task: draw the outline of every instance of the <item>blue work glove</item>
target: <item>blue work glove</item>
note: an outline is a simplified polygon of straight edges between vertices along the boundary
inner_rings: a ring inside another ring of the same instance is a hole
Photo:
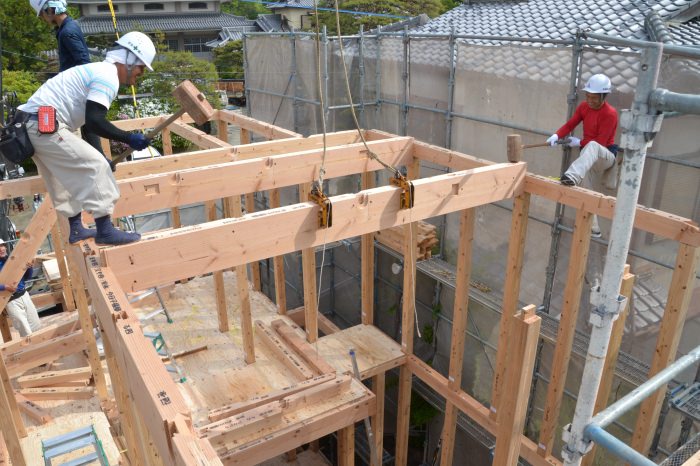
[[[135,150],[142,150],[146,148],[150,145],[150,140],[142,133],[137,132],[135,133],[130,133],[128,140],[128,145]]]

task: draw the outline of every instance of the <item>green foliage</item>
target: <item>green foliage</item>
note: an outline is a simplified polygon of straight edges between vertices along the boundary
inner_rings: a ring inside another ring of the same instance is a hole
[[[13,70],[34,71],[44,70],[47,60],[40,56],[40,52],[55,49],[56,45],[56,40],[49,26],[36,16],[36,12],[30,6],[28,0],[2,0],[0,10],[0,27],[2,36],[3,52],[2,50],[3,69]]]
[[[428,344],[432,344],[433,343],[434,335],[434,328],[432,324],[426,324],[423,328],[421,334],[421,338],[424,342]]]
[[[214,64],[195,57],[191,52],[166,52],[161,55],[159,60],[153,63],[154,72],[145,73],[138,87],[138,92],[152,92],[154,98],[162,100],[173,108],[176,103],[171,94],[173,89],[182,81],[188,79],[202,92],[206,95],[208,100],[214,108],[221,108],[221,103],[217,96],[214,84],[219,79]]]
[[[213,48],[214,62],[219,75],[223,79],[244,79],[243,56],[243,47],[242,40],[228,42],[224,46]]]
[[[229,3],[222,3],[221,8],[222,12],[245,17],[249,19],[255,19],[258,14],[268,14],[272,12],[261,3],[256,3],[237,0],[233,0]]]
[[[443,8],[443,12],[448,11],[457,7],[461,5],[462,4],[462,0],[441,0],[441,1]]]
[[[346,0],[339,2],[339,9],[411,17],[424,13],[431,17],[438,16],[449,9],[442,3],[448,0]],[[391,24],[400,20],[396,18],[368,16],[357,16],[347,13],[340,13],[340,27],[342,34],[353,34],[359,31],[361,24],[366,31],[381,25]],[[336,14],[332,11],[319,12],[320,24],[326,25],[329,34],[336,35],[337,31]],[[322,7],[335,8],[335,0],[327,0],[325,5],[321,3]]]
[[[439,414],[439,410],[435,408],[414,391],[412,391],[411,396],[410,423],[413,427],[424,427],[432,419]]]
[[[36,79],[34,73],[23,71],[9,71],[3,70],[2,78],[3,86],[3,92],[15,92],[19,101],[24,104],[41,85]]]

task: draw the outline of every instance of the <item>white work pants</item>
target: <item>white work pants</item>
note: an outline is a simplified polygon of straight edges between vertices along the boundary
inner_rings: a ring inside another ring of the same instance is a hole
[[[28,135],[35,150],[33,159],[36,164],[49,192],[57,212],[70,218],[84,210],[90,213],[96,218],[112,214],[116,202],[120,193],[115,179],[108,163],[102,154],[63,125],[55,134],[40,134],[37,130],[37,122],[29,120],[27,124]]]
[[[27,336],[41,328],[41,324],[39,318],[37,310],[30,297],[29,293],[25,292],[22,296],[7,303],[6,309],[12,321],[14,328],[19,332],[21,337]]]
[[[614,166],[615,162],[615,156],[605,147],[594,141],[591,141],[582,149],[579,156],[570,166],[565,173],[568,176],[575,181],[576,185],[581,185],[589,189],[594,189],[594,180],[596,184],[601,182],[604,172]],[[586,176],[590,171],[592,172],[592,176]]]

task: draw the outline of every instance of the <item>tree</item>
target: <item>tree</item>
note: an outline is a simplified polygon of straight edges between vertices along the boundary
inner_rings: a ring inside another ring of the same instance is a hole
[[[2,78],[3,86],[3,92],[8,93],[15,92],[18,100],[23,103],[27,101],[36,90],[40,87],[41,83],[35,79],[35,75],[33,73],[24,71],[7,71],[3,70]]]
[[[1,0],[2,6],[0,10],[0,27],[2,31],[2,49],[3,69],[39,71],[46,67],[46,58],[41,56],[41,52],[56,49],[56,40],[49,26],[43,21],[39,19],[27,0]]]
[[[217,69],[219,76],[223,79],[243,79],[244,75],[243,60],[243,45],[241,39],[236,41],[231,41],[222,46],[213,49],[214,63]]]
[[[245,17],[249,19],[255,19],[260,14],[269,14],[272,12],[261,3],[255,3],[247,1],[233,0],[229,3],[222,3],[221,8],[222,12]]]

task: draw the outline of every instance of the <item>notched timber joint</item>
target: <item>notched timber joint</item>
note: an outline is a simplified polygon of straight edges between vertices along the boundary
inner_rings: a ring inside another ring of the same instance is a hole
[[[332,204],[329,198],[323,193],[318,184],[314,184],[309,194],[309,200],[316,203],[320,209],[318,213],[319,224],[319,228],[328,228],[332,226]]]
[[[393,186],[398,187],[402,189],[400,200],[400,209],[406,209],[413,208],[414,204],[414,188],[413,183],[404,176],[397,172],[392,179],[390,177],[390,184]]]

